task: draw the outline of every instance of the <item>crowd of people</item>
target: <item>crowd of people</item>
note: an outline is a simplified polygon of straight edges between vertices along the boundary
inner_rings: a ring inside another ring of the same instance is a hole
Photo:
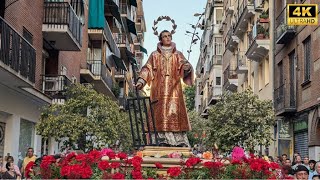
[[[314,160],[310,160],[308,156],[303,157],[303,160],[299,153],[295,153],[293,158],[293,162],[286,154],[283,154],[280,158],[280,156],[275,158],[274,161],[271,157],[267,158],[272,161],[277,162],[282,168],[285,175],[294,177],[296,179],[300,179],[305,180],[309,179],[316,180],[320,179],[320,162],[318,162]]]
[[[30,161],[34,161],[36,160],[36,156],[34,154],[34,149],[32,148],[28,148],[28,150],[26,156],[21,164],[16,164],[13,157],[12,156],[8,156],[4,157],[0,156],[0,168],[1,166],[0,177],[2,179],[23,179],[24,177],[24,172],[27,165]]]

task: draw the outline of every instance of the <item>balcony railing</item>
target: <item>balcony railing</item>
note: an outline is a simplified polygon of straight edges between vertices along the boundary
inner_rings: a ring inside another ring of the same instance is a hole
[[[49,95],[54,98],[58,96],[64,96],[64,94],[62,93],[66,92],[67,86],[68,88],[71,84],[71,81],[64,75],[42,75],[42,82],[43,92],[48,95]]]
[[[230,70],[228,69],[224,71],[224,84],[226,84],[227,83],[229,79],[238,79],[238,75],[236,70]]]
[[[128,98],[124,97],[120,97],[119,96],[118,101],[119,106],[125,109],[126,107],[126,99]]]
[[[87,68],[94,76],[98,76],[107,84],[109,88],[112,88],[113,86],[113,81],[111,76],[107,75],[107,70],[106,65],[103,64],[101,60],[87,60]]]
[[[236,20],[236,25],[237,27],[240,22],[241,24],[241,18],[243,15],[243,11],[244,13],[245,8],[249,8],[246,6],[251,5],[253,6],[253,3],[251,1],[253,0],[243,0],[242,2],[238,7],[238,13],[237,13],[235,18]]]
[[[16,72],[33,83],[35,82],[35,76],[36,56],[36,52],[32,45],[25,39],[13,28],[3,19],[0,16],[0,61],[1,61]]]
[[[237,64],[238,68],[242,66],[243,67],[247,67],[247,58],[245,54],[247,52],[243,51],[238,51],[237,58]]]
[[[287,84],[283,84],[274,90],[274,106],[276,113],[287,113],[294,112],[296,109],[296,100],[295,91],[295,87],[293,83],[289,83]]]
[[[120,3],[120,13],[123,14],[127,14],[128,10],[128,5],[125,3]]]
[[[115,55],[120,57],[120,51],[113,37],[113,35],[109,26],[107,22],[105,20],[105,25],[104,32],[108,41],[108,45],[109,44],[111,49]]]
[[[67,2],[45,2],[44,5],[44,10],[43,23],[55,28],[61,28],[66,25],[67,25],[69,30],[80,46],[81,46],[82,36],[82,27],[80,19],[76,14],[74,10],[71,5]]]
[[[295,35],[296,30],[295,26],[291,26],[287,25],[286,12],[286,6],[281,12],[277,18],[276,19],[276,40],[277,44],[283,44],[290,41]]]

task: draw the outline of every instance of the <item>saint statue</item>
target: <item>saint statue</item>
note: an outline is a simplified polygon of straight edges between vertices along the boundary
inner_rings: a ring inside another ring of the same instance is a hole
[[[148,60],[141,70],[136,85],[137,89],[141,90],[147,83],[150,87],[150,100],[156,103],[152,104],[154,113],[155,126],[158,133],[158,137],[160,146],[185,147],[190,147],[186,132],[191,130],[183,95],[181,78],[186,85],[193,85],[194,78],[194,74],[192,66],[186,59],[181,52],[176,49],[176,45],[172,41],[172,33],[164,29],[158,36],[159,40],[156,51],[152,52]]]

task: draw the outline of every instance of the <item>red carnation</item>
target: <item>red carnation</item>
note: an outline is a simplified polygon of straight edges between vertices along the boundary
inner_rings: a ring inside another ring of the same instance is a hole
[[[157,169],[163,168],[163,165],[161,163],[157,162],[155,164],[156,168],[159,168]]]
[[[125,179],[125,175],[120,173],[115,173],[112,177],[112,179]]]
[[[107,152],[106,155],[111,159],[115,159],[116,158],[116,154],[112,151],[111,152]]]
[[[143,179],[142,174],[140,170],[133,169],[135,170],[132,170],[131,174],[134,180],[135,179],[142,179],[142,177]]]
[[[82,173],[81,172],[81,177],[84,179],[89,179],[92,175],[93,173],[91,167],[86,165],[86,166],[83,167],[81,171]]]
[[[87,156],[86,154],[79,154],[75,157],[78,162],[82,162],[86,160]]]
[[[43,157],[43,158],[41,162],[40,167],[42,169],[43,169],[47,170],[50,166],[51,164],[56,162],[56,159],[52,156],[47,156]]]
[[[180,167],[171,167],[167,170],[167,174],[168,173],[170,177],[176,177],[180,175],[181,174],[181,170]]]
[[[127,154],[122,152],[120,152],[120,154],[119,152],[117,156],[121,159],[127,159]]]
[[[276,162],[271,162],[270,164],[270,168],[273,170],[279,169],[280,168],[279,164],[275,163]]]
[[[102,153],[101,152],[96,150],[93,150],[89,152],[87,156],[88,156],[88,159],[89,163],[98,162],[100,161],[102,157]]]
[[[109,161],[100,161],[98,164],[98,168],[103,171],[109,168],[110,166],[108,162]]]
[[[111,164],[111,168],[119,168],[120,167],[120,163],[116,162],[112,162]]]
[[[141,165],[142,161],[143,161],[141,157],[137,156],[136,156],[132,158],[132,164],[134,168],[136,168],[141,169]]]
[[[205,162],[204,164],[204,168],[205,167],[209,169],[214,168],[220,168],[224,166],[224,164],[220,162]]]
[[[30,161],[27,165],[25,169],[25,176],[27,179],[31,178],[30,173],[31,173],[34,166],[35,166],[35,162],[34,161]]]
[[[189,158],[186,162],[186,166],[189,167],[195,166],[196,165],[201,162],[201,159],[199,158]]]

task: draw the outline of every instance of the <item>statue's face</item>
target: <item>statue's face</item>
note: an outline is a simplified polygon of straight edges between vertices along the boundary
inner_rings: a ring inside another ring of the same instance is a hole
[[[167,32],[165,32],[161,34],[161,42],[163,46],[170,46],[171,45],[172,37],[171,33]]]

